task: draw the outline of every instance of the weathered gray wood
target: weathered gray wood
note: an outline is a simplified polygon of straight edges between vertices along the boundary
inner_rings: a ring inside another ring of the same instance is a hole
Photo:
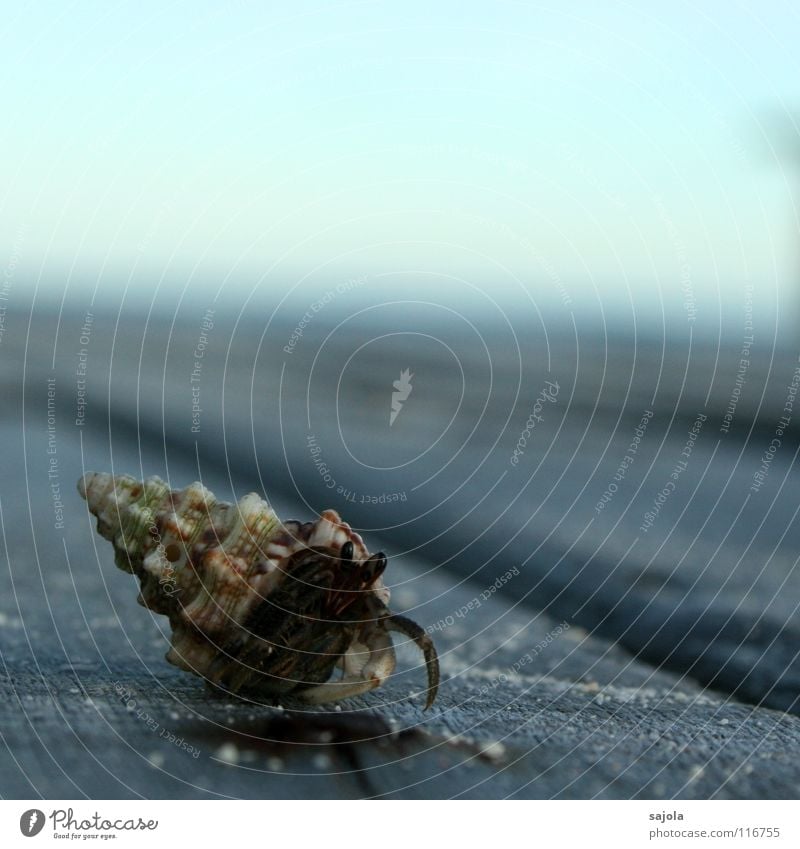
[[[316,716],[285,729],[280,711],[211,697],[200,681],[171,668],[164,660],[164,621],[136,605],[134,580],[113,567],[110,546],[95,537],[81,501],[70,492],[65,544],[49,519],[47,501],[33,500],[35,549],[25,497],[9,498],[7,482],[21,479],[21,450],[4,454],[3,522],[10,560],[2,598],[2,733],[5,746],[0,779],[3,796],[312,797],[402,796],[407,797],[586,797],[667,796],[778,797],[797,795],[800,784],[796,753],[800,721],[765,709],[754,709],[701,691],[696,685],[633,660],[622,651],[573,627],[561,632],[556,621],[523,605],[512,606],[497,592],[461,618],[457,614],[487,590],[478,582],[459,583],[410,557],[391,564],[396,604],[426,623],[448,622],[436,634],[444,675],[440,699],[428,714],[421,712],[422,671],[415,653],[401,650],[407,669],[383,690],[330,712],[338,724],[351,714],[362,725],[329,728]],[[86,442],[86,460],[98,463],[107,447]],[[347,745],[348,734],[375,736],[379,739]],[[127,464],[136,462],[126,447],[116,459]],[[173,470],[180,477],[191,472],[179,462]],[[15,435],[5,432],[6,445],[14,445]],[[387,739],[384,722],[398,737]],[[289,736],[289,742],[258,740]]]
[[[440,336],[456,345],[468,390],[451,428],[444,428],[458,401],[462,383],[446,370],[447,359],[425,350],[387,352],[345,365],[352,351],[375,334],[369,322],[356,323],[326,342],[325,357],[314,358],[331,325],[323,317],[309,328],[290,356],[282,350],[292,329],[286,314],[267,329],[248,315],[238,324],[218,310],[201,371],[202,415],[199,433],[192,433],[190,374],[205,305],[192,305],[179,320],[128,318],[119,327],[110,315],[96,318],[91,346],[89,427],[104,434],[109,418],[113,442],[144,441],[160,456],[159,468],[178,455],[229,478],[231,489],[298,493],[312,506],[332,506],[362,528],[383,528],[391,551],[409,549],[455,573],[489,584],[511,566],[523,564],[521,576],[505,592],[614,640],[651,662],[690,673],[704,683],[755,704],[800,711],[797,541],[800,481],[792,472],[799,447],[796,424],[785,432],[760,492],[748,490],[774,434],[797,363],[796,351],[774,350],[767,336],[754,346],[729,433],[719,432],[739,370],[741,342],[739,328],[716,347],[694,338],[691,358],[683,327],[667,343],[596,336],[597,326],[581,327],[577,342],[572,327],[549,327],[549,353],[538,333],[518,337],[525,362],[521,373],[510,344],[489,337],[493,371],[490,393],[486,356],[480,344],[459,344],[462,325],[414,320],[413,328]],[[550,405],[517,468],[508,462],[545,378],[561,381],[560,403]],[[694,420],[699,413],[708,416],[679,482],[650,530],[639,528],[681,458]],[[415,393],[390,433],[385,426],[392,381],[412,352],[417,372]],[[381,490],[406,493],[406,502],[362,503],[327,487],[306,444],[311,432],[336,483],[361,495]],[[402,465],[414,451],[443,436],[421,464],[378,473],[349,457],[338,428],[359,452],[380,466]],[[614,476],[645,410],[655,411],[634,462],[618,484]],[[77,338],[81,315],[62,319],[59,351]],[[68,402],[73,394],[72,356],[56,362]],[[46,376],[42,356],[33,355],[29,366],[41,393]],[[619,490],[599,514],[594,507],[612,482]],[[441,470],[429,484],[419,487],[424,469]]]
[[[2,512],[0,591],[0,793],[7,797],[359,797],[364,796],[443,797],[796,797],[800,789],[797,718],[700,689],[695,679],[704,677],[731,691],[738,681],[751,703],[764,698],[789,707],[798,692],[793,618],[797,585],[791,536],[779,537],[791,524],[794,496],[777,499],[757,534],[750,511],[724,538],[734,513],[722,502],[696,542],[699,518],[664,519],[675,532],[651,565],[637,556],[624,558],[630,527],[597,547],[603,527],[579,538],[579,509],[590,509],[596,497],[567,510],[597,459],[597,441],[571,461],[570,452],[581,436],[579,417],[565,423],[557,447],[535,479],[554,481],[569,469],[549,503],[534,486],[517,503],[502,483],[493,498],[509,512],[458,526],[452,520],[483,498],[490,475],[481,475],[421,522],[380,532],[391,512],[329,501],[301,439],[285,443],[288,461],[301,492],[316,508],[334,506],[363,528],[371,544],[393,554],[446,530],[447,534],[391,563],[395,607],[436,630],[445,679],[435,709],[423,714],[418,693],[424,679],[417,654],[400,649],[407,669],[376,693],[313,717],[288,704],[283,711],[214,698],[200,682],[165,663],[166,623],[135,604],[134,581],[114,567],[109,544],[97,537],[73,483],[85,468],[163,474],[179,485],[200,477],[223,498],[259,487],[262,476],[281,515],[308,513],[289,485],[275,413],[277,368],[259,365],[254,424],[250,422],[251,336],[228,368],[224,440],[220,402],[222,360],[210,359],[204,377],[204,420],[198,443],[200,464],[187,437],[186,352],[197,328],[183,327],[170,343],[181,363],[165,358],[163,326],[145,347],[143,374],[137,375],[139,338],[131,327],[119,337],[111,371],[108,326],[98,322],[91,350],[91,424],[73,427],[75,319],[65,318],[56,365],[58,482],[64,507],[64,529],[55,528],[45,401],[52,349],[28,347],[25,423],[20,416],[21,364],[17,322],[3,339],[6,415],[0,428],[0,501]],[[696,508],[702,516],[730,478],[739,491],[748,478],[725,443],[703,478]],[[668,470],[683,434],[654,427],[655,480]],[[598,635],[615,629],[633,646],[693,677],[642,663]],[[458,480],[469,457],[457,460],[435,491],[415,496],[415,512]],[[618,432],[596,477],[604,486],[630,428]],[[295,387],[283,413],[288,422],[303,422],[304,394]],[[593,422],[595,440],[614,423],[607,410]],[[784,451],[769,474],[779,482],[792,456]],[[520,573],[481,600],[498,577],[514,566]],[[111,375],[111,431],[105,431],[107,375]],[[386,407],[386,387],[371,387],[366,374],[364,398],[379,390],[381,407]],[[710,446],[698,448],[695,476],[704,470]],[[499,451],[505,463],[516,424]],[[409,428],[427,427],[407,408]],[[165,361],[168,374],[164,405],[161,398]],[[580,621],[599,626],[590,636]]]

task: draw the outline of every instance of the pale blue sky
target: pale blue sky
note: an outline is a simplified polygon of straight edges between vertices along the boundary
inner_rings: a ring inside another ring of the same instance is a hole
[[[162,287],[259,287],[266,295],[298,282],[311,291],[365,272],[396,287],[398,271],[427,288],[433,274],[448,274],[511,294],[519,285],[557,306],[564,287],[572,297],[626,298],[629,286],[641,304],[680,305],[682,274],[703,308],[730,297],[736,303],[747,278],[766,288],[796,286],[799,254],[794,204],[800,173],[782,170],[762,135],[767,117],[800,104],[800,19],[794,3],[396,2],[193,2],[17,4],[6,12],[2,53],[3,105],[0,213],[4,263],[16,254],[18,286],[38,280],[53,292],[113,289],[129,281],[141,293]]]

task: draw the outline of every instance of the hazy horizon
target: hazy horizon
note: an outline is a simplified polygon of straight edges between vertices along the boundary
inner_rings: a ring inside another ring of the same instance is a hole
[[[748,281],[768,300],[795,305],[798,282],[795,115],[800,17],[788,2],[766,7],[675,5],[572,2],[557,10],[538,4],[381,4],[275,7],[145,3],[127,7],[41,5],[16,9],[3,59],[8,114],[3,143],[0,227],[5,236],[1,261],[20,287],[38,286],[42,295],[83,299],[96,288],[137,297],[158,287],[176,298],[184,287],[202,301],[222,287],[223,296],[241,300],[254,288],[271,299],[299,282],[304,299],[359,274],[385,279],[388,294],[404,288],[440,288],[445,295],[483,287],[507,305],[530,293],[543,306],[596,301],[623,315],[629,303],[644,315],[680,310],[691,297],[704,321],[739,308]]]

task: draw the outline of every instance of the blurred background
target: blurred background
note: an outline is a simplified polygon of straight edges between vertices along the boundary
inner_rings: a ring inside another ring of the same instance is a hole
[[[794,45],[800,24],[789,3],[677,4],[571,2],[559,10],[539,3],[410,3],[256,4],[79,4],[68,11],[47,2],[18,8],[5,22],[5,106],[2,227],[9,254],[17,243],[18,276],[53,300],[95,297],[112,306],[170,295],[162,310],[186,296],[224,297],[235,307],[249,296],[268,314],[284,296],[306,301],[322,288],[354,275],[408,275],[375,279],[358,301],[430,293],[431,285],[451,298],[474,300],[464,282],[491,292],[506,308],[532,298],[541,309],[560,311],[567,293],[576,309],[604,310],[620,322],[684,315],[692,297],[699,320],[714,328],[720,315],[741,311],[743,286],[754,282],[765,320],[778,303],[796,305],[797,66]]]
[[[178,489],[199,478],[223,498],[265,492],[286,519],[333,508],[397,562],[394,603],[426,627],[455,617],[455,599],[485,592],[512,568],[519,572],[489,593],[505,606],[479,628],[467,616],[438,636],[454,689],[469,670],[511,666],[540,622],[561,622],[638,664],[735,703],[797,713],[800,690],[798,603],[800,315],[798,12],[791,3],[494,3],[241,3],[23,5],[6,14],[1,59],[6,120],[0,140],[0,377],[2,385],[3,653],[7,669],[50,670],[125,665],[130,678],[172,675],[160,659],[165,638],[135,605],[135,590],[114,569],[73,486],[85,469],[164,476]],[[565,676],[592,683],[596,663],[577,652]],[[553,653],[536,670],[557,677],[562,657]]]

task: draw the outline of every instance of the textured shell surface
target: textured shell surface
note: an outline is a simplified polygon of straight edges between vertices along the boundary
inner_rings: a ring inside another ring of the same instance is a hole
[[[387,562],[383,553],[370,554],[360,536],[332,510],[325,510],[314,522],[281,521],[266,500],[251,492],[235,504],[219,501],[199,482],[176,491],[157,476],[140,481],[131,476],[89,472],[78,481],[78,489],[97,521],[98,533],[113,544],[116,566],[139,577],[139,603],[169,619],[172,632],[167,661],[206,679],[211,685],[244,697],[270,700],[288,694],[310,703],[323,703],[357,695],[380,686],[396,667],[390,632],[398,632],[415,643],[424,654],[428,677],[427,707],[435,700],[439,677],[438,662],[432,641],[417,624],[388,610],[389,592],[381,578]]]

